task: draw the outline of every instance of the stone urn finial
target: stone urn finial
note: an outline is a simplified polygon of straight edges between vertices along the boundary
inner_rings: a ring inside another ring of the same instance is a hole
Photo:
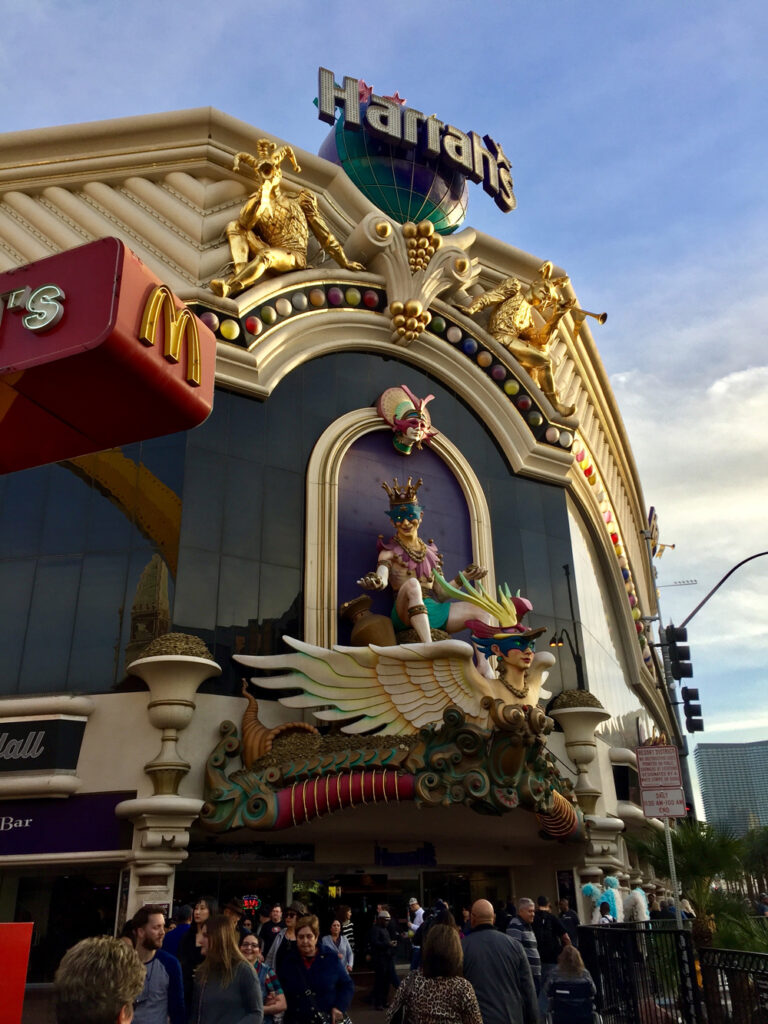
[[[593,814],[601,791],[591,783],[588,773],[588,767],[595,758],[597,751],[595,732],[598,725],[609,719],[611,715],[594,695],[584,690],[568,690],[560,694],[553,703],[549,712],[550,716],[556,720],[565,734],[565,744],[567,752],[577,767],[578,775],[574,788],[579,804],[586,814]]]
[[[142,653],[142,657],[127,666],[127,672],[142,679],[150,689],[148,713],[151,724],[162,732],[161,747],[156,757],[143,767],[152,780],[155,796],[177,795],[180,782],[190,769],[190,764],[180,756],[177,747],[178,734],[189,725],[196,707],[194,698],[198,688],[205,680],[221,674],[221,668],[212,658],[204,642],[197,637],[178,633],[169,633],[152,641]]]

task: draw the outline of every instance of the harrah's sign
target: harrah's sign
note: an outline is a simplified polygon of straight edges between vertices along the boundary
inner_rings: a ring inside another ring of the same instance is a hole
[[[212,408],[216,341],[209,329],[117,238],[105,238],[0,275],[0,472],[8,472],[74,457],[194,427],[204,421]]]
[[[466,133],[439,120],[435,115],[427,116],[415,109],[403,106],[394,99],[372,94],[362,117],[358,79],[345,76],[342,87],[337,86],[332,70],[319,68],[318,117],[330,125],[335,123],[337,106],[344,110],[346,130],[359,130],[364,127],[375,137],[405,149],[415,149],[425,157],[438,158],[476,183],[482,182],[484,189],[504,213],[516,209],[510,162],[500,145],[488,135],[481,137],[473,131]]]

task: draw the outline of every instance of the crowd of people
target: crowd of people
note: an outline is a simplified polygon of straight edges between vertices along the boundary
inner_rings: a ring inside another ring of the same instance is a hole
[[[337,907],[322,935],[319,920],[298,900],[285,907],[276,902],[256,921],[236,898],[221,908],[215,898],[204,895],[192,906],[181,906],[168,928],[161,906],[143,906],[125,928],[120,939],[84,939],[65,954],[55,978],[58,1024],[196,1024],[283,1024],[351,1024],[348,1014],[354,991],[355,936],[350,907]],[[374,971],[370,1000],[375,1010],[388,1011],[387,1024],[539,1024],[553,1011],[556,1024],[566,1020],[571,1024],[591,1021],[595,987],[576,948],[577,915],[561,900],[559,916],[553,913],[547,898],[517,900],[517,906],[494,906],[483,898],[461,909],[457,920],[444,900],[425,910],[413,896],[404,919],[398,923],[385,903],[377,906],[374,920],[358,930],[359,953]],[[395,968],[395,952],[410,940],[410,971],[402,982]],[[567,1016],[557,1017],[560,1004],[567,1006]]]

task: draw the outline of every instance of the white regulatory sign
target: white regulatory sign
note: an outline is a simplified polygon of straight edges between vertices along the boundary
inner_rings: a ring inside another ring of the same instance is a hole
[[[676,789],[682,787],[678,750],[675,746],[649,746],[635,748],[640,785],[642,789]]]
[[[686,817],[686,808],[684,794],[682,788],[672,789],[641,789],[643,812],[646,817],[668,818],[675,817]]]

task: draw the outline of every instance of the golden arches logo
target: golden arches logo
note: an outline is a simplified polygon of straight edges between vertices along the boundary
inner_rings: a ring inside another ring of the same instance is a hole
[[[176,309],[173,294],[167,286],[161,284],[153,290],[148,299],[144,311],[140,328],[139,339],[148,346],[154,346],[161,317],[163,318],[165,343],[163,355],[171,363],[179,363],[182,340],[186,337],[187,349],[187,362],[186,381],[192,386],[201,386],[201,367],[200,344],[196,319],[188,308]]]

